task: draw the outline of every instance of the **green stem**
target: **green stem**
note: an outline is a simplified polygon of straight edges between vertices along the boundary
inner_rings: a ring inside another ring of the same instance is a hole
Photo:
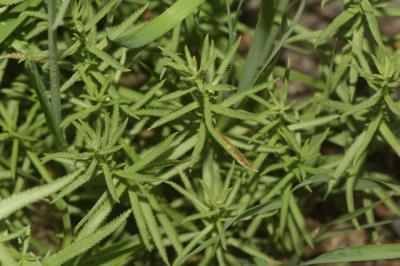
[[[61,122],[61,103],[59,85],[59,72],[57,60],[58,60],[57,49],[57,45],[56,41],[57,37],[56,29],[53,29],[53,25],[56,17],[56,4],[57,4],[56,0],[49,0],[48,5],[48,52],[50,84],[51,99],[51,107],[53,110],[54,118],[57,126],[59,126]]]

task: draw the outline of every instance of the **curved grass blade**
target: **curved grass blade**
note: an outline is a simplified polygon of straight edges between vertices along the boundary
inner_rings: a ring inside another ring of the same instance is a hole
[[[254,39],[251,46],[247,56],[243,70],[240,77],[239,84],[239,90],[243,90],[248,88],[251,84],[255,75],[256,75],[258,69],[262,62],[271,50],[276,36],[278,32],[278,27],[274,25],[273,21],[276,10],[274,1],[263,1],[261,5],[260,10],[258,16]],[[281,2],[287,2],[286,0]]]
[[[153,20],[136,31],[132,33],[125,35],[113,40],[115,42],[123,46],[130,48],[137,48],[145,45],[159,38],[169,31],[178,24],[189,15],[195,11],[197,7],[201,5],[205,0],[178,0],[164,12]],[[111,35],[107,36],[111,39]]]

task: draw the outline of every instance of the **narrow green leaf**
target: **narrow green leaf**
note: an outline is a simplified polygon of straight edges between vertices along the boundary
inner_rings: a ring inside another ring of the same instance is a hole
[[[395,103],[390,95],[391,94],[384,94],[384,99],[387,105],[392,113],[399,118],[400,118],[400,107]]]
[[[150,236],[146,223],[143,216],[142,209],[141,210],[139,199],[136,193],[132,191],[129,191],[128,195],[129,195],[130,202],[132,210],[133,215],[136,222],[141,239],[148,251],[152,249],[150,242]]]
[[[343,116],[345,116],[357,113],[362,111],[366,111],[370,108],[376,105],[380,99],[381,94],[379,92],[377,93],[365,100],[360,103],[353,105],[351,109],[343,114]]]
[[[311,237],[311,236],[308,231],[304,216],[303,215],[301,212],[300,208],[299,208],[295,198],[292,196],[291,198],[290,196],[289,204],[291,213],[299,229],[302,233],[305,240],[310,247],[314,247]]]
[[[239,37],[234,44],[229,50],[224,57],[216,72],[216,75],[213,81],[212,82],[213,85],[218,84],[219,84],[223,77],[227,69],[231,63],[239,47],[241,41],[241,37]]]
[[[396,153],[398,157],[399,156],[400,158],[400,143],[398,139],[390,129],[384,121],[382,121],[380,126],[379,129],[380,132],[386,141]]]
[[[105,179],[108,190],[110,193],[115,202],[119,202],[118,196],[117,195],[115,186],[112,178],[112,174],[107,163],[101,163],[101,166]]]
[[[205,144],[207,131],[206,132],[206,127],[204,123],[201,123],[199,129],[199,131],[197,135],[197,141],[192,153],[191,158],[190,164],[190,168],[194,168],[192,167],[200,160],[201,154]]]
[[[363,12],[367,20],[368,25],[373,37],[380,47],[382,48],[384,47],[381,34],[380,33],[379,28],[374,9],[371,4],[369,0],[362,0],[361,3],[362,8],[364,12]]]
[[[232,109],[219,105],[212,105],[211,108],[211,110],[215,113],[228,117],[236,119],[245,120],[245,121],[252,120],[257,120],[257,116],[256,115],[246,111],[242,110],[236,110]]]
[[[125,173],[128,174],[131,172],[134,173],[142,169],[166,152],[171,145],[176,135],[177,134],[173,134],[169,136],[165,139],[165,140],[152,149],[151,151],[146,154],[137,162],[135,164],[124,170]]]
[[[99,229],[98,231],[87,237],[73,243],[69,246],[48,257],[44,262],[44,265],[49,266],[56,266],[61,265],[73,258],[85,252],[91,248],[111,234],[115,231],[120,228],[120,227],[129,216],[130,211],[126,211],[108,224]]]
[[[154,216],[154,214],[149,203],[144,201],[140,201],[140,206],[143,213],[144,218],[148,227],[154,243],[157,248],[162,259],[167,265],[170,265],[165,247],[162,241],[162,237],[156,220]]]
[[[46,90],[44,84],[42,80],[35,62],[27,62],[28,69],[29,69],[33,76],[35,83],[34,89],[35,89],[38,99],[43,110],[46,118],[46,122],[48,126],[50,131],[54,136],[56,140],[62,145],[65,145],[64,137],[58,123],[56,122],[55,115],[52,108],[46,95]]]
[[[112,210],[112,208],[114,205],[114,201],[106,191],[99,199],[92,208],[89,212],[78,224],[75,229],[76,231],[84,224],[83,228],[79,232],[78,236],[76,237],[75,241],[79,241],[89,236],[96,231],[105,220]],[[126,185],[119,183],[116,188],[118,197],[120,197],[124,193],[126,189]]]
[[[339,115],[330,115],[323,117],[319,117],[313,120],[300,122],[295,124],[289,125],[288,128],[289,130],[293,131],[305,129],[308,129],[324,125],[340,117]]]
[[[150,127],[149,130],[156,128],[174,120],[175,120],[192,111],[195,110],[200,107],[199,103],[196,101],[186,105],[178,110],[174,111],[163,117],[154,122]]]
[[[173,264],[173,266],[178,266],[182,265],[193,255],[195,254],[191,253],[195,247],[195,246],[203,240],[203,238],[207,236],[213,228],[213,224],[209,224],[192,239],[185,247],[183,251],[175,260]],[[203,243],[205,243],[204,240]]]
[[[132,23],[133,25],[145,11],[148,7],[149,5],[147,2],[144,6],[133,13],[121,23],[117,26],[112,28],[113,29],[106,29],[108,35],[110,39],[115,39],[121,36],[124,32],[128,30],[129,27],[132,27]],[[109,21],[111,21],[113,16],[109,16]]]
[[[344,248],[335,250],[324,254],[314,259],[301,264],[302,265],[310,265],[328,263],[352,262],[361,261],[381,260],[390,259],[396,259],[400,258],[400,244],[379,244],[375,245],[368,245],[352,247]]]
[[[196,87],[192,87],[192,88],[175,91],[171,93],[164,95],[160,98],[159,97],[158,101],[169,101],[174,100],[192,92],[196,90],[197,89]]]
[[[16,173],[18,160],[19,150],[19,140],[17,139],[13,139],[12,146],[10,162],[10,168],[12,175],[12,176],[15,180],[16,176]]]
[[[357,15],[359,11],[357,7],[350,7],[341,13],[331,22],[327,28],[322,31],[315,43],[315,46],[317,46],[323,42],[324,42],[329,38],[333,36],[338,30],[341,27]]]
[[[56,17],[54,21],[52,29],[55,30],[58,28],[58,27],[62,22],[65,14],[68,8],[71,1],[72,0],[63,0],[62,3],[62,5],[59,11],[58,12]]]
[[[0,201],[0,220],[12,214],[18,210],[28,205],[52,194],[58,191],[63,188],[67,185],[75,178],[74,174],[58,179],[46,185],[38,186],[26,191],[14,194],[11,196]]]
[[[275,5],[274,1],[262,1],[259,12],[255,31],[254,40],[253,40],[248,53],[246,59],[239,81],[239,91],[245,91],[251,86],[258,69],[262,63],[266,58],[271,51],[276,37],[279,31],[279,26],[274,24],[273,20],[274,16],[277,12],[277,8]],[[287,5],[288,1],[281,1],[280,5],[282,5],[285,10],[285,2]]]
[[[57,201],[59,199],[64,197],[65,196],[78,188],[88,182],[93,175],[95,171],[98,161],[95,159],[93,159],[90,164],[85,173],[69,184],[58,193],[56,197],[53,201]]]
[[[118,0],[109,0],[111,1],[107,1],[105,5],[97,12],[96,12],[94,17],[90,19],[88,23],[85,25],[84,30],[87,31],[88,31],[93,27],[110,12],[111,12],[113,7],[120,1]]]
[[[177,184],[173,182],[167,181],[163,181],[172,187],[178,192],[193,203],[195,207],[199,209],[201,211],[207,211],[210,209],[202,202],[201,202],[197,195],[192,195],[194,194],[186,190]]]
[[[131,70],[121,64],[115,59],[110,55],[102,50],[98,49],[97,47],[93,45],[88,48],[88,51],[102,60],[106,63],[114,68],[123,72],[129,71]]]
[[[80,160],[87,160],[93,156],[94,154],[91,152],[76,153],[74,152],[59,152],[55,153],[47,154],[42,158],[43,161],[47,161],[57,159],[61,159]]]
[[[254,86],[243,91],[240,91],[230,96],[224,100],[222,100],[224,101],[220,104],[225,107],[229,107],[239,102],[246,97],[256,93],[264,89],[269,88],[275,83],[270,81],[269,82],[265,82]]]

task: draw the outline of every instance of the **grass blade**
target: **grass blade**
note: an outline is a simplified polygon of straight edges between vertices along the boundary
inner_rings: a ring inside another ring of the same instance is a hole
[[[368,245],[352,247],[344,248],[335,250],[324,254],[314,259],[301,264],[302,266],[309,265],[329,263],[351,262],[362,261],[380,260],[389,259],[396,259],[400,258],[400,244],[383,244],[379,245]]]
[[[114,40],[113,41],[123,46],[130,48],[137,48],[145,45],[159,38],[169,31],[178,24],[189,15],[195,11],[197,7],[201,5],[205,0],[178,0],[164,12],[153,20],[136,31],[132,33],[121,36]]]

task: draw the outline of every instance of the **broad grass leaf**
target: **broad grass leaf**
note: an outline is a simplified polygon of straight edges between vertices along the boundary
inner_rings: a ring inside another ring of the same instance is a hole
[[[12,266],[16,266],[20,265],[11,255],[11,253],[9,249],[4,245],[0,241],[0,263],[3,265]]]
[[[115,42],[123,46],[130,48],[137,48],[145,45],[152,42],[165,34],[178,24],[189,15],[193,13],[205,0],[178,0],[171,6],[165,11],[150,22],[132,33],[127,34],[119,37],[113,40]]]
[[[247,89],[251,86],[258,69],[262,63],[271,51],[278,31],[278,27],[274,25],[273,21],[274,17],[277,13],[277,9],[274,2],[270,1],[263,1],[261,4],[256,26],[254,38],[252,42],[243,67],[243,70],[240,76],[239,83],[239,90],[241,91]]]
[[[400,258],[400,244],[377,244],[375,245],[369,245],[350,247],[334,250],[327,253],[321,255],[316,258],[301,264],[302,265],[309,265],[329,263],[352,262],[379,260],[392,259],[396,259]]]

